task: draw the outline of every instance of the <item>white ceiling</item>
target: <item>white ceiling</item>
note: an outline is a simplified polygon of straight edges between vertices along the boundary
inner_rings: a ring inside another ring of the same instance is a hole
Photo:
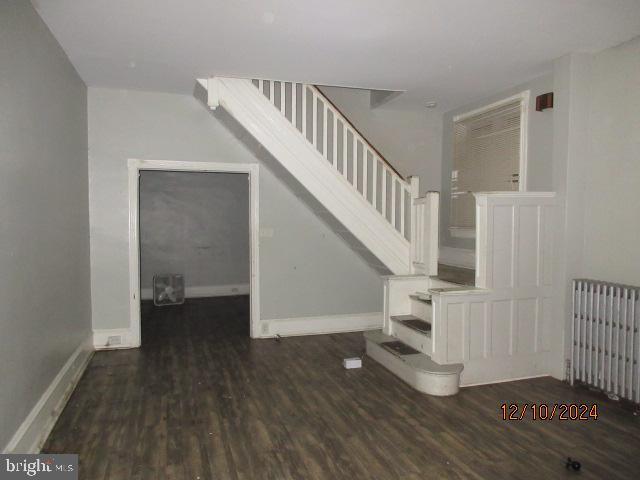
[[[88,85],[190,93],[197,77],[220,75],[305,81],[310,83],[408,91],[390,103],[399,107],[421,107],[428,101],[437,101],[444,111],[551,71],[551,60],[567,53],[579,51],[596,52],[640,34],[640,0],[220,0],[33,0],[33,3]]]

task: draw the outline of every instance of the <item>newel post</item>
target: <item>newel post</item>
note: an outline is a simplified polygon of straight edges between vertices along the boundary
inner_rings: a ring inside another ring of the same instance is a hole
[[[411,196],[412,200],[418,198],[419,196],[419,177],[415,176],[411,176],[406,180],[408,180],[410,187]]]
[[[416,208],[415,201],[419,196],[419,177],[415,176],[411,176],[407,179],[410,186],[410,234],[409,238],[410,244],[410,256],[409,260],[410,264],[410,272],[415,273],[414,261],[416,257],[417,235],[417,227],[418,221],[416,213]]]

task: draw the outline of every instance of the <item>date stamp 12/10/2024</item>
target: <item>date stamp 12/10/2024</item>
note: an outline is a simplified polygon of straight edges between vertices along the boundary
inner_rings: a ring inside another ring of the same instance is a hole
[[[557,404],[537,403],[503,403],[500,407],[501,414],[504,421],[512,421],[533,420],[548,421],[556,419],[560,421],[595,421],[598,417],[598,404],[561,403]]]

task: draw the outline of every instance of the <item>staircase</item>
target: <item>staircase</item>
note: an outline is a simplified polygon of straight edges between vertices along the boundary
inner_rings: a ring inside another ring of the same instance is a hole
[[[434,314],[433,303],[433,294],[443,289],[457,289],[461,286],[430,276],[415,275],[390,276],[385,278],[384,289],[384,300],[385,306],[383,330],[379,332],[365,332],[367,354],[383,365],[406,382],[418,390],[431,395],[443,396],[454,395],[459,391],[460,376],[464,366],[460,363],[439,363],[433,360],[433,354],[436,348],[435,335],[439,323]]]
[[[460,386],[499,381],[543,374],[548,371],[547,360],[551,286],[550,259],[552,250],[553,192],[495,192],[477,194],[476,286],[463,286],[437,278],[439,194],[433,191],[419,198],[417,177],[403,178],[315,86],[301,83],[216,77],[198,81],[196,96],[242,131],[248,132],[261,159],[305,202],[358,252],[371,266],[384,276],[384,329],[365,333],[367,354],[413,387],[427,394],[443,396],[456,394]]]
[[[382,274],[406,274],[411,272],[411,203],[418,195],[418,178],[405,180],[315,86],[298,83],[216,77],[198,82],[206,91],[206,102],[210,108],[215,109],[220,106],[256,140],[269,154],[273,160],[270,165],[299,196],[378,271]]]
[[[429,283],[429,276],[437,273],[438,209],[439,196],[436,191],[419,198],[417,177],[404,179],[375,148],[371,145],[319,89],[312,85],[265,80],[252,80],[217,77],[199,81],[199,97],[213,110],[220,108],[255,140],[268,155],[261,157],[287,185],[374,267],[385,276],[387,284],[398,278],[411,278]],[[367,353],[386,367],[420,390],[435,395],[450,395],[458,390],[460,366],[437,365],[429,356],[432,350],[431,327],[431,306],[428,301],[416,296],[408,297],[412,305],[410,310],[390,317],[385,313],[385,330],[367,333]]]

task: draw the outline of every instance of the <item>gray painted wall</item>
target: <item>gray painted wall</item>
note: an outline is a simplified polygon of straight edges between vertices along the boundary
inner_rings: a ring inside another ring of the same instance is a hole
[[[421,107],[414,110],[394,109],[391,103],[374,109],[370,109],[370,95],[368,90],[333,87],[321,87],[322,92],[334,103],[376,149],[382,153],[395,169],[405,177],[414,175],[420,178],[420,192],[440,191],[441,171],[442,116],[438,112]]]
[[[93,324],[96,329],[128,327],[129,311],[127,158],[217,162],[257,163],[256,157],[192,96],[120,90],[89,88],[89,159],[91,234],[91,261]],[[380,277],[264,166],[260,172],[260,228],[264,231],[273,230],[273,235],[260,238],[260,293],[262,319],[268,319],[337,314],[375,312],[382,310],[382,285]]]
[[[553,109],[540,112],[535,112],[535,99],[537,95],[553,91],[553,75],[547,75],[516,86],[493,95],[445,113],[443,117],[442,140],[442,164],[440,226],[440,244],[457,248],[475,249],[475,243],[474,239],[463,239],[451,237],[449,233],[450,197],[450,177],[453,164],[453,118],[457,115],[474,110],[524,91],[530,90],[529,114],[528,123],[528,190],[539,191],[551,190],[553,185],[552,177],[553,155]]]
[[[0,5],[0,197],[0,347],[0,448],[4,447],[73,352],[91,333],[91,320],[89,276],[89,222],[88,217],[86,88],[63,52],[28,1],[2,1]]]
[[[200,172],[179,172],[143,171],[140,175],[140,240],[141,288],[152,288],[154,274],[173,273],[183,273],[186,286],[214,286],[248,284],[250,267],[249,252],[249,179],[247,174]]]
[[[608,49],[594,56],[591,72],[591,86],[588,135],[589,153],[584,157],[585,185],[584,252],[585,276],[598,279],[640,285],[640,250],[638,242],[640,235],[640,36],[631,41],[614,48]]]
[[[581,54],[567,55],[554,62],[553,188],[558,194],[557,224],[554,263],[554,282],[558,287],[555,292],[554,313],[558,335],[554,337],[553,355],[557,355],[555,376],[562,378],[570,350],[571,326],[571,279],[584,277],[640,285],[640,253],[637,248],[637,239],[640,234],[639,208],[640,202],[637,186],[640,182],[640,164],[637,159],[640,143],[640,90],[637,85],[640,74],[640,36],[633,40],[595,55]]]

